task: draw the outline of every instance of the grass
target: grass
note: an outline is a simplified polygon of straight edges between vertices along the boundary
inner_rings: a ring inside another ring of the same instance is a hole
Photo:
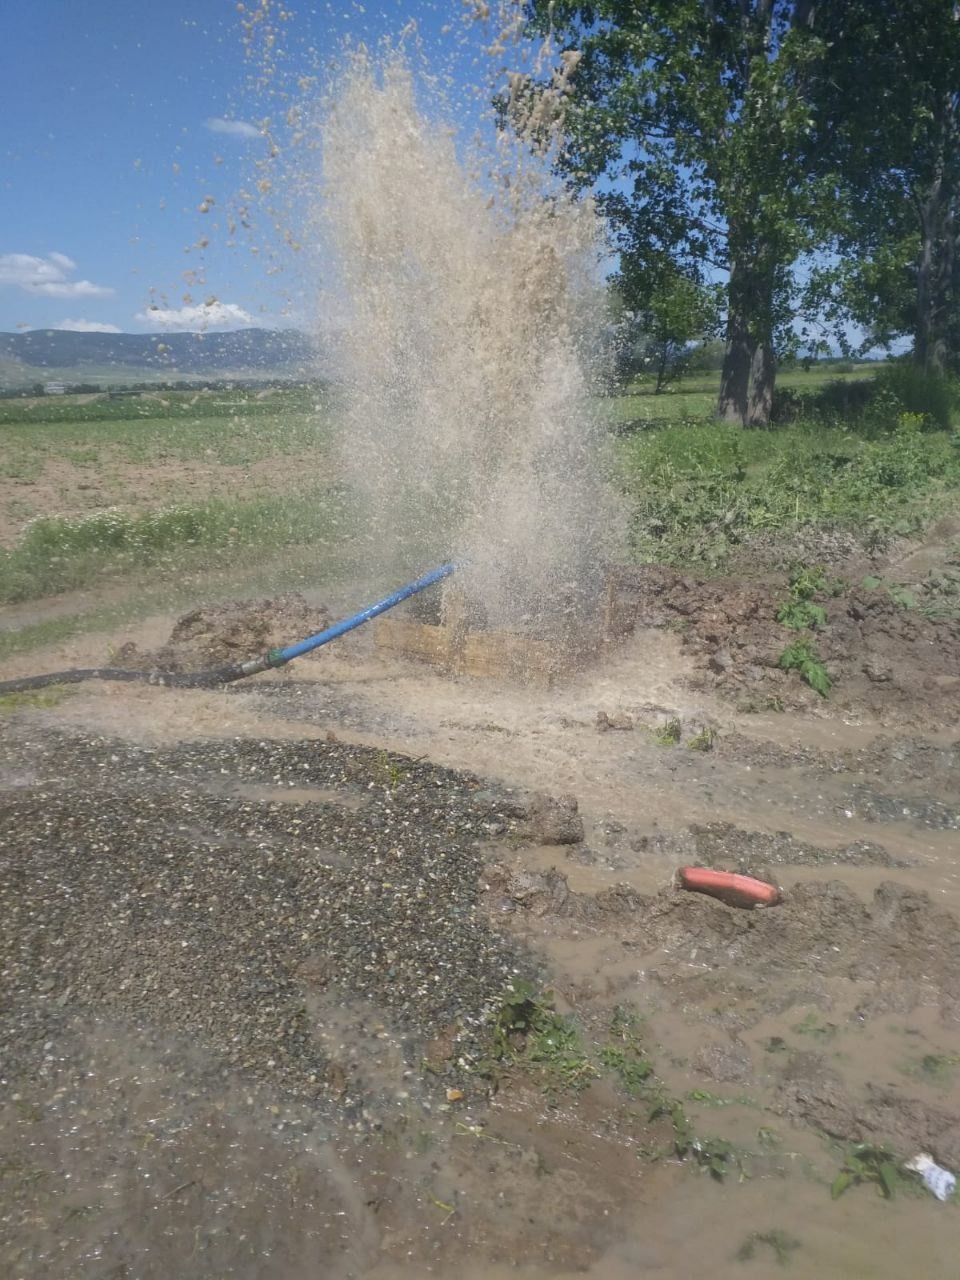
[[[346,536],[344,492],[317,484],[314,467],[298,465],[303,454],[321,461],[329,445],[335,405],[331,396],[319,388],[296,387],[267,392],[160,392],[122,399],[58,397],[0,402],[0,426],[4,441],[0,480],[7,479],[7,511],[30,515],[30,486],[49,460],[66,460],[98,481],[112,501],[111,468],[128,466],[136,480],[119,479],[118,510],[99,510],[87,515],[45,513],[29,522],[15,544],[0,552],[0,603],[14,603],[143,574],[168,576],[243,568],[284,549],[315,547],[323,557]],[[647,386],[608,401],[614,420],[637,423],[637,407],[652,406],[643,430],[614,437],[615,475],[631,509],[630,549],[634,558],[721,571],[737,548],[809,525],[854,528],[868,546],[892,533],[914,533],[937,508],[956,501],[960,480],[960,435],[929,428],[933,419],[904,409],[888,392],[876,401],[869,417],[838,426],[830,415],[804,418],[770,431],[746,431],[711,420],[717,378],[704,376],[656,397]],[[284,491],[267,488],[164,505],[164,494],[150,482],[149,466],[168,461],[224,468],[289,457]],[[810,398],[827,392],[830,369],[782,374],[781,383]],[[820,606],[791,601],[783,622],[805,631],[818,625]],[[940,586],[929,607],[953,611],[960,589],[952,581]],[[863,386],[863,369],[848,374],[842,385]]]
[[[342,492],[329,488],[290,496],[274,495],[251,499],[216,499],[133,515],[112,509],[86,517],[44,517],[33,521],[13,549],[0,551],[0,602],[11,603],[92,586],[119,575],[158,567],[185,573],[197,567],[229,566],[246,558],[261,557],[287,545],[308,544],[324,556],[342,538],[345,509]]]
[[[281,555],[257,556],[245,563],[235,562],[208,573],[200,560],[191,570],[180,563],[173,569],[153,574],[149,579],[134,586],[116,602],[98,603],[89,608],[14,629],[0,629],[0,661],[25,653],[62,643],[77,636],[113,630],[150,615],[194,606],[199,598],[210,603],[246,595],[322,586],[336,580],[351,569],[351,563],[340,554],[324,553],[309,545],[285,549]]]
[[[239,391],[150,393],[121,399],[72,397],[47,397],[30,401],[0,401],[0,430],[3,434],[4,452],[0,475],[17,479],[37,478],[47,458],[67,459],[79,466],[94,466],[109,461],[141,465],[167,461],[210,461],[225,465],[248,465],[261,460],[325,447],[329,440],[330,399],[317,389],[297,387],[262,394]]]
[[[636,559],[721,569],[736,546],[760,535],[812,525],[854,528],[866,539],[916,532],[939,507],[955,501],[960,482],[960,436],[943,431],[920,431],[908,421],[874,440],[811,420],[767,431],[750,431],[714,422],[676,422],[617,441],[621,485],[632,509],[631,548]]]
[[[56,706],[75,691],[63,685],[54,685],[40,690],[17,692],[0,695],[0,717],[27,709],[48,709]]]
[[[704,373],[689,376],[658,394],[653,379],[636,380],[623,394],[609,398],[608,406],[612,423],[622,428],[635,428],[671,422],[712,419],[719,388],[719,373]],[[799,368],[779,371],[777,378],[778,388],[802,395],[816,394],[831,382],[852,383],[868,381],[874,374],[869,366],[860,366],[849,372],[838,373],[828,365],[804,370]]]

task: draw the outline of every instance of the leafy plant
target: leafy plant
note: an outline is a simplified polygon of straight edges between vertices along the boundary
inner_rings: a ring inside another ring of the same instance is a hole
[[[828,674],[812,642],[806,639],[797,639],[780,654],[779,665],[784,670],[797,670],[806,683],[823,697],[828,697],[831,685]]]
[[[673,1132],[673,1146],[675,1154],[680,1157],[692,1156],[700,1168],[706,1170],[712,1178],[721,1181],[737,1161],[737,1149],[734,1144],[725,1139],[707,1137],[701,1138],[694,1135],[692,1124],[680,1100],[663,1095],[656,1102],[650,1113],[650,1120],[669,1116]]]
[[[823,607],[806,599],[789,601],[780,607],[776,615],[776,620],[791,629],[798,631],[817,628],[826,624],[826,613]]]
[[[656,733],[656,740],[660,745],[667,746],[672,746],[676,745],[680,742],[682,734],[682,724],[679,718],[672,718],[663,724]]]
[[[492,1056],[497,1061],[509,1060],[535,1066],[548,1093],[554,1094],[565,1089],[582,1090],[600,1073],[591,1061],[575,1022],[555,1010],[549,993],[538,994],[531,983],[518,979],[511,985],[503,999],[493,1027]]]
[[[820,566],[799,566],[793,570],[790,580],[790,589],[791,599],[795,601],[804,601],[812,599],[816,594],[824,592],[833,592],[833,584],[827,579],[824,568]]]
[[[736,1258],[741,1261],[749,1261],[755,1257],[758,1246],[767,1246],[772,1250],[779,1265],[786,1265],[790,1260],[790,1255],[801,1246],[801,1242],[779,1229],[774,1229],[766,1232],[754,1231],[749,1234],[737,1252]]]
[[[653,1073],[653,1067],[643,1051],[639,1035],[640,1021],[635,1013],[623,1006],[618,1005],[614,1012],[610,1032],[618,1043],[601,1046],[598,1055],[601,1064],[609,1071],[616,1075],[627,1092],[635,1095],[640,1093]]]
[[[689,750],[704,752],[708,752],[712,750],[715,744],[716,738],[715,730],[705,726],[700,732],[687,741],[686,746]]]
[[[873,575],[869,575],[863,579],[863,588],[870,591],[883,589],[893,602],[907,609],[915,609],[917,602],[914,593],[902,585],[885,578]]]
[[[953,1082],[956,1068],[960,1063],[960,1055],[956,1054],[936,1053],[928,1053],[923,1056],[919,1063],[910,1065],[904,1068],[905,1073],[925,1080],[929,1083],[941,1087],[950,1086]]]
[[[836,1199],[846,1191],[850,1186],[871,1183],[876,1186],[878,1193],[886,1199],[892,1199],[895,1194],[899,1180],[895,1155],[884,1147],[862,1142],[851,1148],[846,1157],[840,1171],[831,1186],[831,1198]]]
[[[826,1040],[836,1035],[838,1028],[834,1023],[821,1023],[814,1011],[809,1011],[800,1023],[794,1025],[792,1029],[796,1035],[805,1035]]]
[[[17,692],[0,695],[0,715],[25,709],[34,708],[44,709],[56,706],[75,691],[63,685],[53,685],[41,690]]]

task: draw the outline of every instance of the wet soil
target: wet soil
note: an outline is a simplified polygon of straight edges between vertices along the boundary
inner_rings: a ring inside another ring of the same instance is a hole
[[[802,637],[811,643],[830,678],[832,707],[891,724],[953,724],[960,712],[960,610],[944,608],[942,616],[929,616],[919,608],[923,595],[873,573],[862,577],[859,584],[837,579],[811,599],[826,617]],[[801,638],[776,618],[791,594],[783,575],[768,581],[725,579],[700,580],[657,566],[646,566],[620,575],[622,602],[617,613],[618,631],[650,626],[674,628],[695,666],[690,687],[715,692],[736,702],[744,712],[772,707],[813,708],[821,696],[804,682],[797,670],[784,669],[781,660],[784,650]],[[938,585],[952,580],[934,572]],[[929,576],[921,581],[932,590]]]
[[[940,1205],[905,1176],[893,1202],[865,1184],[832,1201],[829,1187],[852,1143],[886,1146],[902,1161],[922,1150],[960,1170],[960,873],[960,742],[948,718],[957,648],[953,627],[882,608],[856,619],[857,591],[827,603],[837,696],[825,703],[763,663],[761,680],[735,678],[747,649],[783,638],[768,616],[776,585],[698,583],[650,570],[632,596],[629,632],[589,670],[548,691],[443,675],[375,648],[360,632],[310,661],[219,692],[81,685],[60,703],[5,711],[0,739],[3,955],[0,1259],[12,1276],[350,1276],[397,1280],[420,1276],[701,1275],[724,1277],[779,1274],[775,1243],[789,1238],[791,1274],[900,1277],[908,1270],[951,1274],[957,1205]],[[676,888],[675,868],[692,863],[750,873],[783,886],[783,905],[751,913]],[[523,980],[551,997],[576,1042],[545,1045],[524,1031],[496,1045],[504,1002]],[[102,659],[108,638],[90,635],[32,661],[35,669]],[[156,651],[171,627],[160,619],[108,640]],[[856,642],[897,673],[879,683],[864,673]],[[742,691],[771,677],[783,712]]]

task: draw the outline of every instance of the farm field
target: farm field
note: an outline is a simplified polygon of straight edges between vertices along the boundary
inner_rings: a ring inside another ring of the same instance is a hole
[[[89,683],[0,696],[0,800],[20,877],[4,905],[14,997],[3,1027],[19,1101],[1,1131],[18,1155],[4,1165],[11,1257],[44,1261],[46,1245],[30,1224],[52,1214],[68,1269],[93,1250],[116,1268],[144,1248],[174,1269],[189,1236],[210,1273],[251,1266],[264,1250],[285,1267],[313,1250],[349,1269],[407,1279],[429,1264],[487,1276],[505,1251],[534,1276],[588,1273],[618,1280],[645,1265],[680,1280],[698,1267],[691,1217],[710,1229],[720,1280],[790,1257],[794,1273],[900,1276],[906,1254],[932,1271],[952,1250],[953,1214],[900,1175],[894,1200],[875,1196],[879,1166],[930,1146],[946,1164],[960,1165],[951,1093],[958,1055],[950,932],[960,896],[954,853],[960,676],[960,484],[952,432],[907,419],[879,430],[812,419],[756,434],[689,419],[684,388],[655,398],[680,409],[673,424],[610,434],[610,467],[631,508],[633,564],[624,566],[628,631],[552,688],[445,673],[379,647],[366,629],[281,671],[216,691]],[[173,624],[203,604],[202,644],[245,657],[319,628],[390,588],[353,555],[332,459],[330,418],[289,392],[286,398],[146,401],[7,407],[3,503],[35,501],[32,524],[7,539],[0,578],[7,596],[0,646],[3,677],[109,662],[202,661]],[[686,862],[750,873],[784,887],[784,904],[753,914],[674,888],[673,871]],[[51,1005],[24,956],[32,917],[61,910],[48,873],[51,828],[69,853],[56,869],[73,905],[39,971],[70,1000]],[[155,1180],[165,1198],[147,1226],[128,1221],[130,1179]],[[246,1206],[243,1231],[211,1229],[208,1198],[217,1185]],[[61,1107],[83,1114],[84,1139],[60,1173]],[[388,832],[397,863],[388,890],[362,855]],[[94,1060],[138,1099],[121,1115],[88,1071]],[[56,1061],[38,1078],[25,1066],[40,1041],[58,1044]],[[113,908],[156,871],[169,864],[133,914]],[[658,1237],[633,1229],[637,1202],[656,1207]],[[116,851],[95,877],[83,852],[92,842]],[[90,942],[111,917],[109,961]],[[211,1079],[231,1102],[209,1118]],[[490,1208],[497,1189],[509,1189],[510,1213]],[[141,1135],[159,1122],[168,1136],[144,1147]],[[847,1168],[848,1191],[832,1201],[829,1187]],[[806,658],[781,659],[806,634]],[[442,995],[417,995],[443,972]],[[43,507],[57,482],[57,519]]]

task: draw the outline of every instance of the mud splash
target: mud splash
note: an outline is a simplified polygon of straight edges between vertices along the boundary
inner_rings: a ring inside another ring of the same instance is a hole
[[[520,164],[514,151],[470,167],[459,156],[457,137],[419,109],[413,74],[398,56],[380,65],[361,54],[349,64],[322,116],[323,186],[317,216],[348,317],[341,345],[342,372],[347,388],[342,445],[345,469],[362,503],[371,546],[378,559],[406,569],[453,556],[467,564],[463,580],[493,626],[510,625],[530,615],[546,618],[589,601],[599,589],[598,570],[616,546],[620,525],[599,471],[600,424],[592,399],[597,371],[589,346],[601,325],[602,298],[597,267],[601,230],[592,204],[570,200],[529,158]]]

